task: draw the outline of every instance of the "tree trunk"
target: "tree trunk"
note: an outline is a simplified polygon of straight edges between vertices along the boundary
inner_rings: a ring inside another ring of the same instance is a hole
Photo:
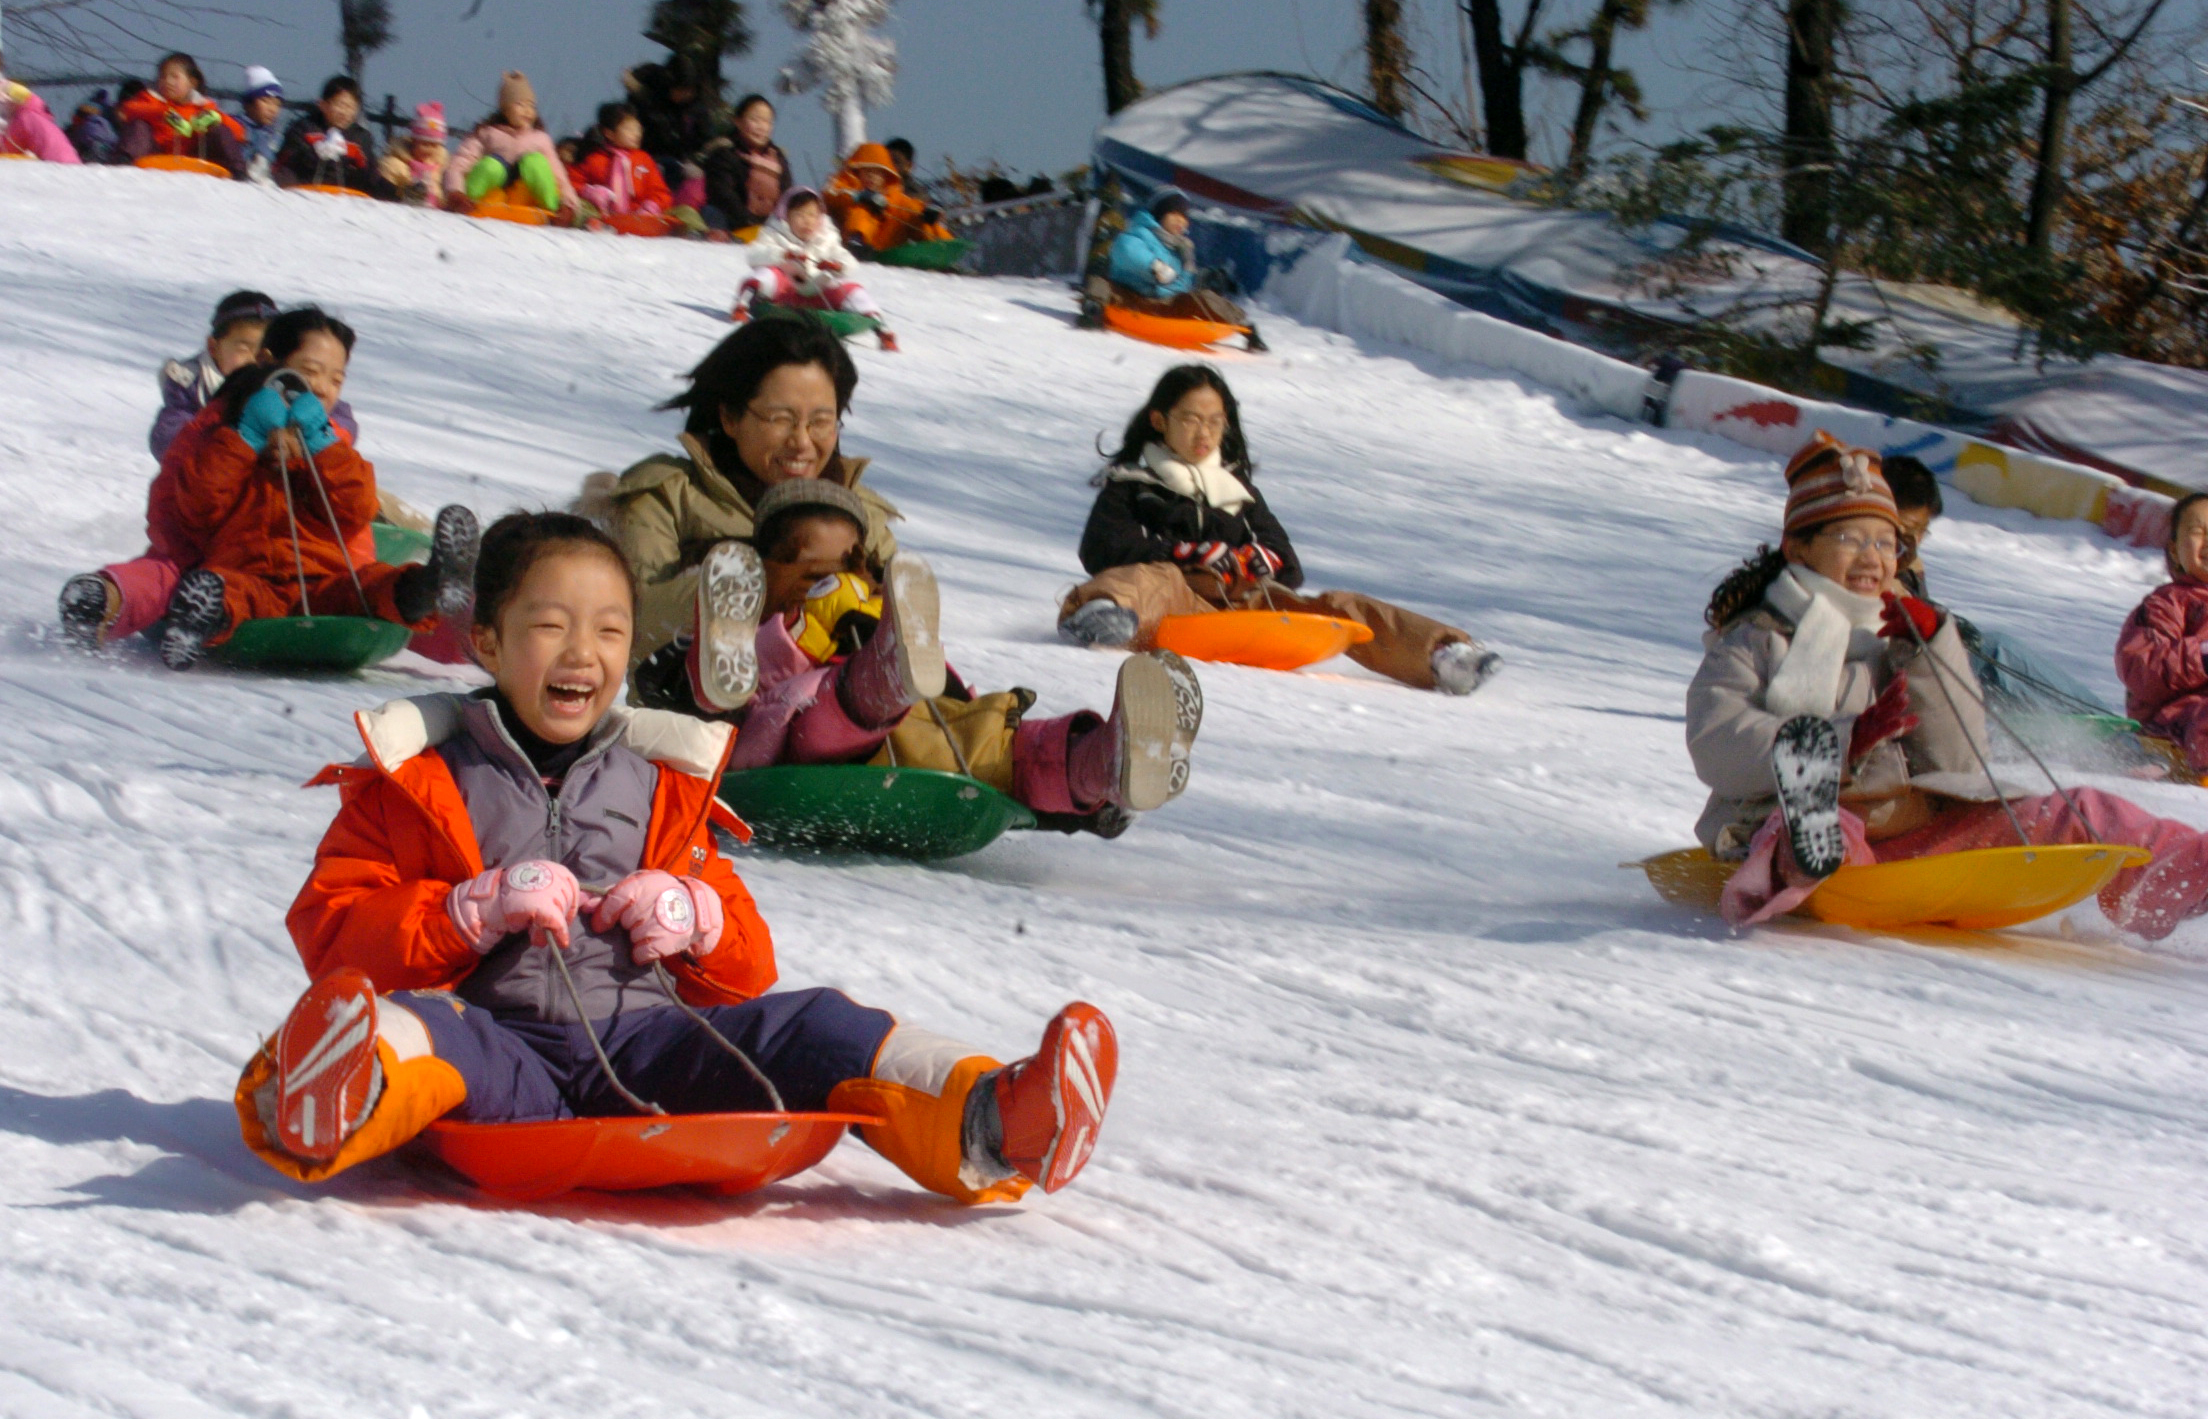
[[[1116,113],[1138,99],[1143,88],[1135,75],[1131,42],[1132,13],[1128,0],[1102,0],[1098,10],[1107,114]]]
[[[1373,106],[1389,118],[1402,121],[1407,109],[1406,71],[1408,67],[1408,49],[1401,32],[1401,0],[1364,0],[1368,70]]]
[[[2053,230],[2064,189],[2069,108],[2078,79],[2073,67],[2071,0],[2048,0],[2047,76],[2039,139],[2039,147],[2028,207],[2026,246],[2029,251],[2044,257],[2051,249]]]
[[[1788,44],[1784,115],[1781,235],[1787,240],[1810,251],[1823,253],[1831,233],[1831,167],[1835,160],[1834,107],[1836,47],[1842,11],[1842,0],[1789,0],[1787,18]]]
[[[1526,155],[1527,137],[1521,93],[1522,61],[1504,39],[1499,0],[1463,0],[1471,22],[1474,50],[1482,97],[1482,112],[1487,132],[1487,152],[1496,156],[1523,160]]]
[[[1622,0],[1604,0],[1590,22],[1587,36],[1590,50],[1564,171],[1567,183],[1577,183],[1585,177],[1600,117],[1610,95],[1612,47],[1616,28],[1625,6]]]
[[[853,92],[846,94],[836,108],[834,116],[839,155],[846,158],[866,141],[866,111],[856,91],[856,85],[852,85]]]

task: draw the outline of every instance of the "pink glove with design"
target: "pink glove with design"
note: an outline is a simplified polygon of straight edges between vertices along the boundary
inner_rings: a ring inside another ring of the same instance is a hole
[[[664,871],[644,870],[630,874],[597,900],[589,923],[594,931],[604,932],[617,922],[630,936],[633,962],[639,965],[687,952],[701,959],[717,946],[725,923],[719,895],[701,879],[676,877]]]
[[[583,896],[579,884],[568,868],[549,861],[531,860],[488,870],[454,887],[446,900],[448,914],[456,930],[478,953],[486,953],[506,936],[527,928],[533,946],[555,944],[564,950],[569,944],[569,923],[576,917]]]

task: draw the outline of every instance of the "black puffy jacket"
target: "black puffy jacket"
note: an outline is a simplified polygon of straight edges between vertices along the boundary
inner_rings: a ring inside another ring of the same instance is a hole
[[[1253,499],[1237,513],[1225,512],[1151,483],[1118,478],[1105,480],[1090,513],[1079,548],[1081,562],[1091,576],[1113,567],[1172,560],[1176,543],[1217,541],[1236,546],[1258,543],[1283,563],[1275,579],[1290,590],[1301,586],[1304,575],[1287,533],[1247,477],[1238,476]]]

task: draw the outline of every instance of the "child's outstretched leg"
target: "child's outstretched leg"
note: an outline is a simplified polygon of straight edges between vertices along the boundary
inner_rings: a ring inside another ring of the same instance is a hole
[[[1162,650],[1129,657],[1121,664],[1111,716],[1103,720],[1091,712],[1020,723],[1014,742],[1014,798],[1041,813],[1085,817],[1115,808],[1122,814],[1153,810],[1179,794],[1189,781],[1193,743],[1202,721],[1203,694],[1194,670],[1180,655]]]
[[[896,337],[889,327],[883,309],[861,283],[854,281],[842,281],[822,287],[821,295],[826,305],[833,310],[864,316],[876,322],[878,339],[881,349],[897,353],[899,347]]]
[[[313,984],[242,1073],[234,1098],[244,1139],[255,1153],[279,1171],[300,1181],[317,1181],[400,1147],[468,1097],[466,1080],[453,1065],[436,1056],[420,1016],[389,998],[378,998],[366,974],[347,967]]]
[[[794,288],[787,274],[777,266],[753,267],[738,287],[731,311],[731,322],[741,324],[751,319],[754,303],[763,300],[770,304],[790,304]]]
[[[1771,753],[1780,804],[1751,840],[1747,857],[1727,882],[1720,899],[1720,914],[1734,927],[1754,924],[1793,910],[1843,864],[1876,862],[1859,817],[1840,807],[1838,796],[1846,765],[1846,750],[1829,720],[1804,714],[1782,724]]]
[[[865,646],[844,664],[836,680],[836,702],[855,724],[867,727],[892,728],[912,706],[943,693],[948,675],[939,630],[939,592],[930,565],[916,554],[900,553],[891,559],[882,576],[883,616]]]

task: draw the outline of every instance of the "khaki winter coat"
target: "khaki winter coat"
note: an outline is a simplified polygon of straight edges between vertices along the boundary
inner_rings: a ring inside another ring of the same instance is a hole
[[[1950,674],[1938,674],[1916,645],[1889,641],[1879,660],[1845,662],[1832,721],[1845,745],[1855,723],[1896,671],[1908,671],[1909,706],[1920,722],[1909,734],[1880,745],[1853,767],[1842,789],[1842,803],[1863,818],[1873,841],[1896,836],[1929,821],[1942,797],[1986,801],[2003,795],[1981,770],[1971,744],[1986,748],[1982,695],[1952,617],[1932,637],[1928,650]],[[1687,744],[1698,776],[1712,791],[1696,829],[1699,840],[1719,858],[1738,858],[1778,804],[1770,757],[1782,719],[1764,708],[1765,691],[1790,645],[1794,625],[1765,603],[1705,637],[1705,657],[1687,692]]]
[[[723,540],[749,540],[755,532],[753,506],[737,487],[716,468],[704,444],[687,433],[680,438],[686,456],[654,454],[623,472],[611,491],[611,527],[639,582],[639,604],[632,665],[668,643],[693,620],[697,569],[711,546]],[[856,491],[868,509],[867,553],[879,565],[895,554],[898,546],[889,524],[901,516],[895,506],[858,482],[869,460],[845,458],[842,481]]]

